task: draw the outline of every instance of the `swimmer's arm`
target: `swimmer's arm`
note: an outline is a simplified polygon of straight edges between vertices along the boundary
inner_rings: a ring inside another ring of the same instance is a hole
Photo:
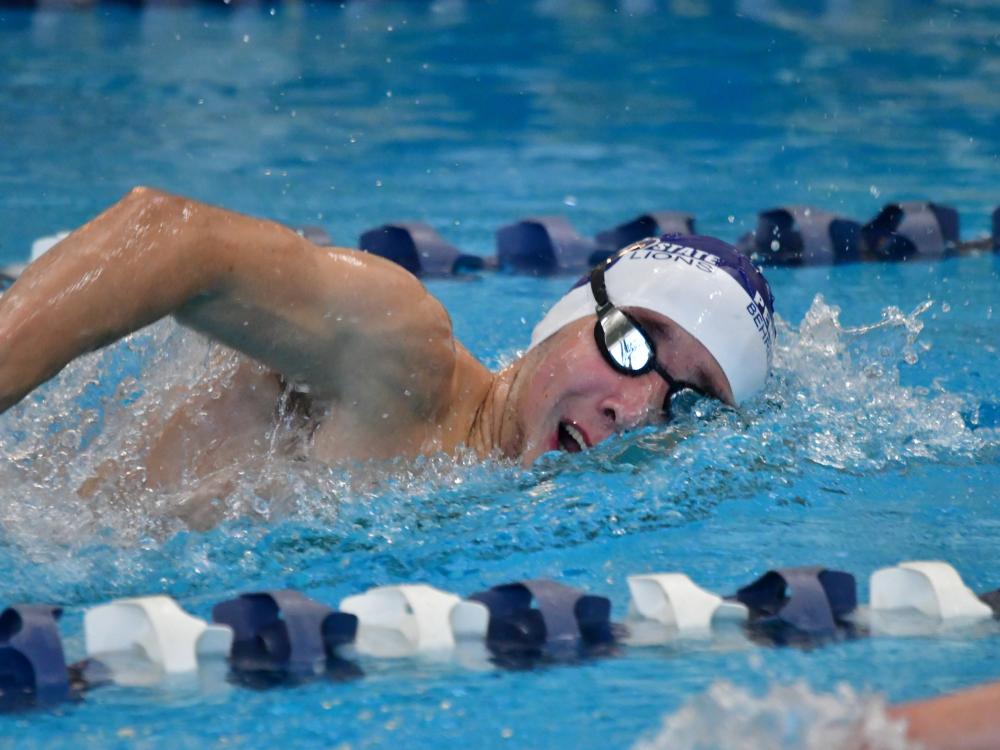
[[[377,257],[317,247],[284,226],[140,187],[65,239],[28,267],[15,284],[0,297],[0,412],[10,407],[76,357],[110,343],[168,314],[176,314],[180,321],[262,361],[290,378],[310,385],[319,396],[335,396],[347,370],[357,379],[378,378],[377,362],[340,355],[361,352],[372,342],[386,352],[399,345],[418,360],[426,353],[428,359],[453,350],[450,322],[440,305],[410,273]]]
[[[995,750],[1000,747],[1000,681],[927,700],[895,706],[888,711],[892,717],[906,719],[908,737],[919,742],[928,750]]]

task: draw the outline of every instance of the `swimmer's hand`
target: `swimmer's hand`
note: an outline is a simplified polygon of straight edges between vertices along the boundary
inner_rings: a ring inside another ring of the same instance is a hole
[[[450,321],[442,307],[411,274],[381,258],[349,250],[317,247],[286,227],[147,188],[136,188],[118,203],[70,235],[25,269],[18,281],[0,297],[0,411],[6,410],[81,354],[95,350],[171,313],[188,325],[263,362],[320,398],[346,400],[351,406],[375,408],[386,393],[412,392],[411,407],[425,418],[445,403],[455,357]]]

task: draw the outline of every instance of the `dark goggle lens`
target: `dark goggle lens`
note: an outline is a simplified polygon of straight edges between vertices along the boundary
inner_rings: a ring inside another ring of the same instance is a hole
[[[648,369],[652,363],[653,351],[648,340],[620,310],[614,310],[600,320],[604,346],[612,362],[624,372],[640,373]]]

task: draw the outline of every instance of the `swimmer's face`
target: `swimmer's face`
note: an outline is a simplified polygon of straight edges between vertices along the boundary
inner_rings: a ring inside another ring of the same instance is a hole
[[[637,377],[617,373],[603,358],[594,339],[595,315],[567,325],[527,356],[514,404],[520,444],[511,453],[520,453],[523,463],[529,464],[543,453],[554,450],[576,452],[596,445],[613,434],[645,425],[664,422],[663,407],[668,387],[663,378],[653,371]],[[653,339],[658,360],[674,380],[690,383],[706,394],[732,404],[733,398],[727,378],[713,357],[704,346],[669,318],[641,308],[625,308]]]

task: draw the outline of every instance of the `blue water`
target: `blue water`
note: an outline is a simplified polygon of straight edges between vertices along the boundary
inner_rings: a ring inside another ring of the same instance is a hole
[[[782,202],[810,203],[866,220],[887,200],[931,197],[959,208],[966,238],[984,234],[1000,190],[1000,10],[982,3],[542,2],[521,4],[454,1],[132,9],[114,5],[76,12],[0,11],[0,262],[23,260],[33,239],[88,220],[135,184],[150,184],[291,224],[320,224],[347,246],[366,228],[390,219],[424,219],[467,251],[489,254],[495,228],[523,214],[562,213],[588,234],[649,209],[690,210],[702,231],[733,239],[755,224],[755,211]],[[935,263],[770,271],[782,333],[775,378],[742,415],[705,404],[663,433],[625,436],[584,456],[545,458],[531,470],[462,458],[349,469],[292,465],[249,467],[214,530],[190,531],[173,511],[184,497],[142,493],[128,475],[83,501],[75,490],[106,459],[134,470],[142,450],[137,424],[176,404],[175,388],[215,388],[233,363],[169,321],[74,366],[1,419],[0,600],[62,603],[69,657],[82,657],[81,616],[86,607],[119,596],[167,592],[197,615],[238,591],[289,585],[330,604],[375,584],[421,580],[462,594],[511,579],[548,576],[609,596],[623,617],[628,573],[677,569],[726,594],[773,566],[820,562],[856,573],[863,599],[871,570],[904,559],[947,558],[979,592],[1000,586],[995,556],[1000,532],[999,259],[989,254]],[[749,690],[759,703],[702,715],[717,724],[774,714],[787,731],[799,717],[795,705],[774,704],[767,692],[793,682],[802,703],[844,684],[898,701],[1000,678],[1000,635],[988,629],[934,637],[861,639],[807,651],[707,643],[624,650],[616,658],[522,672],[482,671],[430,660],[365,661],[363,680],[249,692],[208,676],[146,688],[102,688],[78,705],[0,718],[0,747],[379,747],[628,747],[722,679]],[[475,281],[430,283],[452,315],[458,337],[492,367],[511,361],[526,345],[531,326],[569,282],[488,275]],[[745,747],[763,747],[762,737],[747,733]]]

